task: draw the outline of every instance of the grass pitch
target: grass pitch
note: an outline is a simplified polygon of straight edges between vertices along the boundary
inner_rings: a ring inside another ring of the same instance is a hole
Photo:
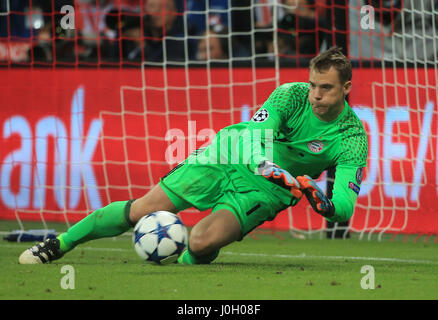
[[[22,243],[0,242],[0,258],[2,269],[0,273],[0,300],[52,299],[69,300],[73,299],[186,300],[329,300],[346,299],[363,300],[438,299],[438,244],[432,242],[372,241],[352,239],[342,240],[319,239],[318,235],[311,239],[301,240],[293,238],[287,233],[279,233],[274,236],[256,233],[256,237],[250,236],[221,250],[219,257],[210,265],[183,266],[174,264],[165,266],[153,265],[141,261],[134,251],[130,236],[125,235],[115,238],[96,240],[79,246],[59,260],[47,265],[18,265],[18,255],[34,243]],[[360,284],[372,285],[369,270],[362,268],[370,265],[374,270],[374,288],[364,289]],[[65,289],[66,276],[74,276],[74,280],[68,279],[70,287],[74,284],[74,289]],[[67,265],[73,267],[66,271],[63,267]]]

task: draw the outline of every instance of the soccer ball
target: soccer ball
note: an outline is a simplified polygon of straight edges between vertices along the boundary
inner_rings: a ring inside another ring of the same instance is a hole
[[[188,233],[186,228],[178,216],[170,212],[164,211],[157,211],[141,218],[137,223],[134,229],[134,233],[133,240],[135,249],[138,255],[144,260],[148,262],[153,262],[159,264],[167,264],[175,262],[187,245],[188,239]]]

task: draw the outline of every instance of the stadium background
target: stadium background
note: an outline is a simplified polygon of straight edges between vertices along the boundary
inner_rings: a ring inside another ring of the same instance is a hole
[[[141,196],[181,159],[205,142],[207,137],[226,125],[248,119],[274,88],[284,82],[307,81],[309,58],[334,44],[340,45],[353,62],[353,89],[348,101],[363,121],[369,135],[370,147],[369,161],[355,214],[348,224],[351,231],[371,233],[438,234],[438,209],[434,206],[437,196],[437,66],[437,1],[421,1],[415,10],[412,1],[270,1],[210,1],[210,6],[200,5],[200,1],[178,0],[174,9],[161,0],[154,13],[148,12],[147,1],[39,1],[23,0],[2,2],[0,20],[0,128],[0,219],[47,221],[59,221],[71,225],[90,212],[111,202]],[[303,200],[298,206],[281,213],[276,219],[261,226],[273,230],[294,230],[311,232],[328,228]],[[227,42],[224,56],[202,58],[198,50],[206,26],[212,26]],[[174,28],[162,27],[159,35],[148,30],[154,17],[163,22],[169,16],[175,17]],[[61,22],[66,13],[60,12],[66,4],[74,9],[74,29],[62,29]],[[361,22],[368,11],[360,10],[371,4],[375,15],[374,28],[364,29]],[[181,214],[185,224],[192,225],[206,214],[191,211]],[[168,147],[182,142],[184,154],[173,154]],[[325,189],[328,177],[324,173],[319,182]]]

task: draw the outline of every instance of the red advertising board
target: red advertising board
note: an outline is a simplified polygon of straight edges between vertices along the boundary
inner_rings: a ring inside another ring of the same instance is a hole
[[[275,81],[275,70],[270,68],[260,69],[158,69],[135,69],[0,69],[0,218],[41,220],[77,221],[93,210],[113,201],[139,197],[145,193],[169,170],[196,148],[206,143],[222,127],[248,118],[252,111],[266,99],[278,83],[308,80],[308,69],[281,69],[279,82]],[[387,71],[364,69],[354,71],[353,88],[349,102],[363,121],[369,135],[370,148],[368,165],[355,213],[350,223],[354,230],[379,231],[438,234],[437,183],[437,92],[432,71],[393,69]],[[305,200],[292,210],[293,227],[309,229],[321,227],[323,218],[306,209]],[[285,212],[264,226],[285,230],[289,228],[289,216]],[[183,213],[183,220],[190,226],[207,213]]]

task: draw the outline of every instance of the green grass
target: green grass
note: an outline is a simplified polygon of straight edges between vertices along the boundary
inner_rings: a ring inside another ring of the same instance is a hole
[[[287,232],[276,236],[257,234],[257,238],[249,236],[242,241],[223,248],[218,258],[210,265],[183,266],[179,265],[158,266],[145,263],[138,258],[132,247],[130,236],[98,240],[83,244],[59,260],[47,265],[18,265],[18,255],[33,243],[20,243],[0,242],[0,299],[131,299],[166,300],[170,299],[187,300],[233,300],[248,299],[252,300],[333,299],[395,299],[438,299],[438,245],[432,242],[370,241],[353,239],[343,240],[310,239],[304,240],[293,239]],[[363,265],[371,265],[375,272],[375,289],[361,289],[361,279],[366,275],[360,272]],[[64,275],[60,270],[65,264],[74,267],[75,289],[62,289],[61,282]]]

